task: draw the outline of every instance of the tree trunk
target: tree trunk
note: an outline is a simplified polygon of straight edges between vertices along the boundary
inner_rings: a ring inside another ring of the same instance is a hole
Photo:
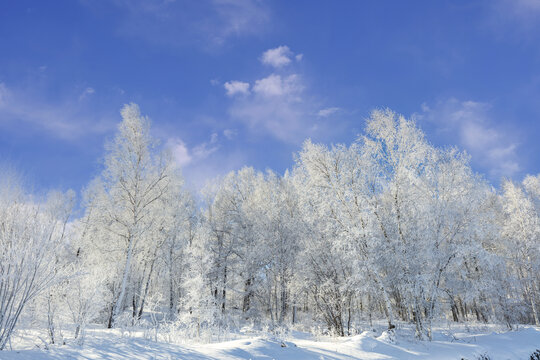
[[[151,275],[152,275],[155,262],[155,255],[154,258],[151,263],[149,272],[146,281],[144,290],[139,309],[137,316],[137,319],[140,319],[142,315],[144,308],[145,302],[148,292],[151,279]]]
[[[226,304],[226,291],[227,273],[227,266],[225,266],[223,276],[222,293],[221,310],[223,314],[225,312]]]
[[[134,245],[134,241],[133,237],[129,234],[128,241],[129,245],[128,246],[124,268],[122,281],[121,286],[121,290],[118,298],[114,307],[113,319],[112,320],[112,326],[116,321],[118,316],[123,310],[123,305],[126,292],[127,288],[127,284],[129,276],[129,271],[131,264]]]
[[[245,282],[245,283],[243,302],[242,310],[245,314],[250,308],[251,294],[251,290],[252,280],[250,276]]]

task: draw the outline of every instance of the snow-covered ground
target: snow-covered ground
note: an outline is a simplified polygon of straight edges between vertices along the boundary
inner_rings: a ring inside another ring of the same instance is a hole
[[[179,359],[192,360],[215,359],[316,359],[320,360],[365,359],[438,359],[467,360],[486,359],[494,360],[521,359],[528,360],[533,352],[540,348],[540,329],[532,327],[523,327],[517,331],[498,333],[489,328],[467,332],[436,330],[433,342],[414,340],[407,330],[400,330],[394,338],[385,332],[366,331],[359,335],[342,339],[328,338],[315,338],[304,333],[294,332],[283,341],[269,336],[254,336],[242,335],[241,339],[209,344],[188,343],[181,345],[151,341],[135,333],[127,335],[116,330],[89,330],[84,346],[68,345],[57,347],[51,347],[47,350],[31,345],[36,339],[36,334],[29,331],[22,332],[13,340],[13,346],[20,350],[4,351],[0,352],[0,359],[6,360],[81,359]]]

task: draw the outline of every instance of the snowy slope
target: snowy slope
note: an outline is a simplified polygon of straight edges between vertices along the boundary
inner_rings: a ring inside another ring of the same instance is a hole
[[[248,338],[212,344],[175,345],[162,342],[157,342],[135,337],[122,337],[118,333],[103,330],[91,332],[84,347],[64,346],[47,350],[34,349],[0,352],[0,360],[89,359],[179,359],[192,360],[215,359],[282,359],[286,360],[317,359],[335,360],[354,359],[478,359],[480,355],[486,354],[491,360],[528,359],[531,353],[540,347],[540,329],[529,327],[519,331],[502,333],[472,334],[468,333],[449,335],[437,331],[434,341],[430,342],[412,340],[409,336],[398,336],[396,340],[391,341],[385,332],[382,335],[367,331],[359,335],[343,339],[329,339],[323,340],[307,339],[303,336],[292,337],[284,342],[273,338],[259,337]]]

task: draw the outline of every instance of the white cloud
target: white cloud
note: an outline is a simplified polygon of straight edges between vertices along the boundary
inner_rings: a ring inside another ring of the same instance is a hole
[[[175,162],[178,166],[183,167],[190,163],[192,161],[192,157],[189,153],[189,151],[185,143],[182,139],[178,138],[172,138],[167,141],[167,146],[170,150],[172,155]]]
[[[239,37],[240,36],[257,34],[263,32],[270,19],[270,11],[264,2],[253,0],[213,0],[214,9],[218,16],[214,29],[212,30],[213,40],[219,43],[221,43],[233,36]]]
[[[276,74],[272,74],[264,79],[256,80],[253,89],[254,92],[263,96],[276,96],[289,95],[301,92],[303,88],[298,75],[294,74],[288,76],[284,78]]]
[[[55,137],[67,140],[75,140],[90,134],[100,134],[114,129],[115,119],[111,116],[106,116],[95,114],[90,114],[84,104],[78,101],[81,95],[74,93],[69,97],[60,102],[43,101],[44,95],[36,93],[34,89],[18,88],[10,88],[4,83],[0,83],[0,125],[6,127],[15,123],[19,126],[20,122],[35,125],[45,130]]]
[[[193,157],[198,160],[207,158],[208,157],[219,149],[220,145],[218,143],[218,133],[212,133],[209,142],[204,142],[198,145],[193,148]]]
[[[324,125],[311,116],[315,111],[314,104],[305,93],[303,84],[297,75],[293,75],[283,78],[278,75],[273,74],[265,78],[256,81],[251,96],[242,99],[238,99],[230,106],[229,113],[233,119],[239,120],[248,126],[250,130],[256,133],[267,133],[283,141],[293,143],[299,143],[308,137],[315,137],[321,132],[321,128],[326,129]]]
[[[315,96],[306,88],[303,78],[295,73],[284,74],[279,69],[269,75],[251,82],[250,93],[240,97],[234,97],[228,111],[232,119],[241,122],[247,126],[252,133],[268,134],[284,142],[299,144],[308,137],[322,139],[339,130],[339,126],[330,126],[330,122],[322,115],[329,115],[332,110],[322,111],[318,117],[320,106]],[[285,45],[266,51],[260,59],[262,63],[278,68],[284,66],[294,60],[299,61],[303,58],[301,54],[296,55]],[[225,137],[232,138],[233,134],[224,133]]]
[[[182,172],[186,180],[186,185],[194,190],[200,190],[205,186],[207,182],[219,176],[222,176],[233,170],[237,170],[245,166],[248,162],[245,151],[239,150],[225,153],[223,152],[217,152],[208,158],[197,161],[193,161],[183,168]]]
[[[190,147],[179,137],[175,137],[169,138],[166,142],[166,146],[172,155],[176,165],[182,168],[182,172],[188,186],[195,190],[199,190],[204,186],[206,182],[218,176],[221,176],[230,171],[239,169],[246,164],[246,155],[244,151],[228,152],[220,151],[219,136],[217,133],[212,133],[208,141]]]
[[[244,95],[249,94],[249,87],[250,87],[249,83],[238,81],[225,82],[224,87],[228,96],[234,96],[238,94],[242,94]]]
[[[488,103],[472,101],[462,101],[452,98],[440,102],[431,107],[426,104],[421,104],[422,112],[415,115],[421,120],[426,120],[434,124],[439,132],[448,135],[455,134],[459,143],[472,157],[473,161],[489,169],[490,176],[496,177],[505,176],[511,177],[521,170],[516,151],[518,145],[511,133],[494,125],[493,121],[488,114],[492,106]]]
[[[257,133],[268,133],[281,140],[288,142],[300,142],[310,134],[304,109],[296,104],[287,101],[286,99],[277,98],[272,100],[258,99],[253,99],[249,101],[233,104],[229,111],[232,117],[243,122],[253,131]]]
[[[340,111],[341,109],[338,107],[328,107],[330,108],[325,108],[318,111],[317,115],[320,117],[327,117],[332,115]]]
[[[261,63],[272,66],[278,68],[287,65],[292,61],[293,53],[288,46],[280,46],[274,49],[270,49],[264,52],[261,57]]]
[[[87,87],[81,94],[79,97],[79,101],[81,101],[88,97],[89,96],[95,93],[95,89],[94,89],[91,87]]]
[[[289,142],[297,142],[312,134],[313,127],[309,124],[310,120],[307,115],[311,110],[306,108],[311,105],[303,101],[303,93],[304,87],[300,78],[296,73],[283,77],[277,74],[272,74],[265,78],[256,80],[252,88],[253,95],[237,100],[231,107],[229,111],[232,117],[245,123],[252,130],[256,132],[267,132],[280,139]]]
[[[237,135],[238,134],[237,130],[233,129],[226,129],[223,131],[223,135],[229,140],[230,140],[234,139]]]
[[[186,143],[180,137],[173,137],[168,139],[165,146],[170,150],[176,164],[181,167],[185,167],[193,162],[201,161],[207,158],[219,149],[220,145],[218,143],[218,133],[212,133],[209,141],[195,145],[193,148],[189,149]]]
[[[168,48],[189,45],[195,45],[211,50],[221,46],[231,39],[236,38],[257,35],[268,31],[271,18],[271,12],[267,3],[259,0],[216,0],[192,2],[160,0],[116,0],[110,3],[119,8],[119,15],[118,31],[120,35],[142,39],[154,45],[159,45]],[[90,1],[83,1],[86,6],[95,8],[95,11],[101,11],[103,5]]]
[[[207,143],[203,143],[193,148],[193,156],[198,159],[204,159],[206,158],[218,150],[219,146],[211,146]]]

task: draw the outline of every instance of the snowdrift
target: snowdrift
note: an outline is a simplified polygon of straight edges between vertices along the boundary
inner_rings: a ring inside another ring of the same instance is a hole
[[[126,337],[114,330],[92,330],[84,346],[67,345],[48,349],[32,348],[0,352],[0,360],[93,359],[149,359],[164,360],[179,359],[188,360],[221,359],[225,360],[240,359],[280,359],[287,360],[318,359],[332,360],[357,359],[433,359],[466,360],[488,359],[492,360],[529,359],[532,353],[540,348],[540,328],[526,327],[518,331],[499,333],[466,332],[449,334],[443,331],[436,332],[432,342],[414,340],[406,331],[395,334],[366,331],[359,335],[342,339],[316,339],[301,333],[293,334],[285,340],[264,336],[252,337],[211,344],[198,344],[194,343],[179,345],[152,341],[138,337]],[[21,338],[18,345],[24,347]]]

